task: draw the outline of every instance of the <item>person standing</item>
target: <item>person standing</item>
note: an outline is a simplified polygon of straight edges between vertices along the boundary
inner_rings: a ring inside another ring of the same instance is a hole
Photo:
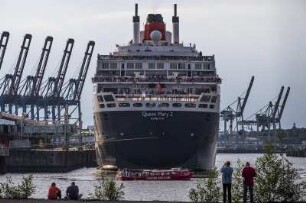
[[[75,182],[72,182],[70,186],[68,187],[66,191],[66,195],[69,199],[74,200],[78,200],[79,198],[79,190],[78,186],[75,185]]]
[[[234,168],[230,167],[230,161],[227,161],[221,169],[222,176],[223,192],[223,202],[226,203],[226,199],[228,199],[228,202],[231,203],[231,193],[232,177],[233,169]]]
[[[56,188],[56,184],[53,182],[49,188],[48,193],[48,199],[50,200],[54,200],[61,199],[61,191],[57,186]]]
[[[256,177],[256,172],[254,168],[250,166],[250,163],[248,162],[246,162],[246,164],[242,171],[242,176],[244,179],[243,184],[244,182],[244,187],[243,202],[246,203],[247,199],[247,190],[249,190],[250,196],[250,202],[253,203],[253,191],[254,181],[254,177]]]

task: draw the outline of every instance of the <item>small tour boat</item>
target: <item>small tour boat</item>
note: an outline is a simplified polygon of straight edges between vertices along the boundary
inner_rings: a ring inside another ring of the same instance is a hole
[[[117,180],[127,181],[132,180],[150,180],[148,181],[155,180],[190,180],[192,176],[192,172],[188,169],[182,168],[170,168],[172,169],[162,170],[158,170],[156,169],[152,170],[148,170],[128,169],[124,169],[120,171],[117,172],[116,177]]]

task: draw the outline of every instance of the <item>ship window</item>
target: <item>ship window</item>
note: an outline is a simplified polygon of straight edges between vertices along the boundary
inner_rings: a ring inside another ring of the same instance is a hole
[[[109,63],[105,62],[103,62],[102,65],[102,69],[109,69]]]
[[[199,104],[199,108],[207,108],[209,106],[206,104]]]
[[[114,99],[112,95],[104,95],[104,98],[106,102],[110,102],[114,101]]]
[[[209,105],[210,109],[214,109],[215,105],[210,105],[210,107]]]
[[[99,102],[103,102],[104,101],[102,96],[97,96],[97,98]]]
[[[157,69],[164,69],[164,63],[157,63]]]
[[[156,104],[154,103],[146,103],[146,107],[152,108],[156,106]]]
[[[107,104],[106,104],[108,108],[112,108],[116,107],[116,104],[114,103],[109,103]]]
[[[142,63],[135,63],[135,69],[142,69]]]
[[[155,69],[155,63],[149,63],[148,66],[149,69]]]
[[[202,68],[202,63],[195,63],[195,69],[197,70],[201,70]]]
[[[134,103],[133,106],[136,107],[142,107],[142,103]]]
[[[160,107],[169,107],[169,103],[161,103],[157,106]]]
[[[127,63],[127,69],[134,69],[134,63]]]
[[[101,108],[105,108],[105,105],[103,104],[99,104],[100,109]]]
[[[185,69],[186,67],[185,68],[185,63],[179,63],[178,65],[178,69]]]
[[[196,106],[196,104],[194,103],[186,103],[185,106],[187,108],[195,108]]]
[[[176,63],[170,63],[170,69],[177,69],[178,64]]]
[[[216,103],[217,97],[215,96],[214,95],[211,99],[211,103]]]
[[[210,100],[210,96],[208,96],[204,95],[204,97],[203,95],[200,101],[203,102],[209,102]]]
[[[173,105],[172,106],[177,108],[182,106],[182,104],[180,103],[173,103]]]
[[[119,103],[119,107],[130,107],[130,104],[128,103]]]
[[[110,63],[110,69],[117,69],[117,63]]]

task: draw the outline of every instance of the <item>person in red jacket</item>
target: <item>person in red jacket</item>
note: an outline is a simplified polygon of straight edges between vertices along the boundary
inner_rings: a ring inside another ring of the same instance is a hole
[[[246,164],[242,171],[242,176],[244,179],[244,189],[243,202],[246,203],[247,199],[247,190],[249,190],[250,196],[250,202],[253,203],[253,191],[254,181],[254,177],[256,177],[256,172],[254,168],[250,166],[250,163],[248,162],[246,162]]]
[[[48,193],[48,199],[50,200],[54,200],[61,199],[61,191],[57,186],[56,188],[56,184],[53,182],[49,188]]]

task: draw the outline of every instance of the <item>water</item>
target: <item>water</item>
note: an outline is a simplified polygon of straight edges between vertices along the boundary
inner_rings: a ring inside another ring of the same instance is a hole
[[[154,200],[167,201],[189,201],[188,194],[190,189],[196,185],[196,179],[192,179],[191,181],[128,181],[124,183],[125,200],[139,200],[150,201]],[[46,198],[48,188],[51,182],[56,182],[57,186],[61,189],[63,194],[72,181],[75,181],[84,197],[87,198],[90,193],[93,193],[94,185],[97,184],[96,168],[83,168],[67,173],[56,173],[52,174],[44,173],[38,173],[34,174],[34,182],[36,186],[36,193],[31,197],[36,198]],[[234,168],[238,157],[243,163],[249,161],[253,166],[257,157],[262,156],[262,154],[218,154],[216,158],[216,167],[220,168],[227,160],[231,161]],[[287,157],[292,162],[294,167],[298,170],[301,175],[302,179],[306,180],[306,158]],[[6,181],[6,177],[8,176],[12,177],[13,181],[19,181],[22,177],[22,175],[29,175],[27,174],[5,174],[0,176],[0,182]]]

